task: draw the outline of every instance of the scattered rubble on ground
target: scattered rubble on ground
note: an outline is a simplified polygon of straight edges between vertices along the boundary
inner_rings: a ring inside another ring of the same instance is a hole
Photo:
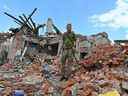
[[[48,19],[47,24],[42,24],[37,26],[35,22],[33,21],[31,17],[34,13],[36,9],[29,15],[28,19],[25,15],[19,16],[21,20],[14,17],[7,13],[5,14],[7,15],[15,20],[21,27],[17,28],[11,29],[11,33],[1,33],[0,36],[0,76],[0,96],[12,96],[12,94],[26,94],[26,96],[128,96],[128,56],[128,45],[111,44],[111,42],[108,37],[107,33],[103,32],[95,35],[88,36],[84,36],[78,35],[77,40],[76,48],[77,52],[76,57],[77,55],[78,62],[74,61],[74,65],[72,67],[73,72],[69,80],[65,81],[60,81],[61,73],[60,75],[61,64],[60,59],[61,55],[60,51],[61,41],[61,36],[56,26],[52,27],[53,23],[51,19]],[[44,36],[39,35],[39,29],[46,27],[47,31]],[[55,29],[55,31],[52,30]]]

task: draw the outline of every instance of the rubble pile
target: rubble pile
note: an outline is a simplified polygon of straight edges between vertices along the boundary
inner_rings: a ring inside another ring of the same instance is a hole
[[[21,20],[14,17],[7,13],[5,14],[14,19],[22,27],[18,28],[11,29],[12,33],[4,38],[0,44],[0,96],[128,96],[128,49],[127,45],[111,44],[111,42],[108,38],[108,36],[106,32],[95,34],[97,35],[91,35],[90,37],[86,36],[78,36],[76,42],[77,47],[76,58],[72,61],[71,70],[72,72],[68,79],[69,80],[61,80],[61,73],[62,69],[61,58],[61,51],[62,41],[61,34],[57,27],[53,23],[51,19],[49,18],[46,24],[37,25],[32,19],[31,16],[35,13],[36,9],[29,15],[28,19],[25,15],[19,16]],[[47,30],[45,36],[39,35],[39,28],[44,28],[45,26]],[[4,37],[1,33],[0,36]],[[21,95],[15,95],[19,93]],[[53,28],[55,31],[54,33]]]
[[[90,55],[84,59],[79,62],[82,63],[85,67],[89,66],[93,66],[94,64],[99,63],[102,65],[107,65],[105,64],[112,65],[116,65],[123,64],[124,58],[124,52],[123,54],[124,50],[120,47],[122,46],[113,45],[109,44],[104,44],[106,45],[101,44],[101,45],[96,46],[92,48],[91,55]]]
[[[40,56],[32,57],[35,59],[29,64],[22,64],[24,63],[20,61],[18,65],[4,64],[1,66],[0,75],[0,91],[2,95],[3,96],[8,96],[8,94],[12,94],[14,90],[23,90],[26,95],[27,93],[27,96],[51,96],[49,95],[58,96],[100,96],[99,94],[108,92],[116,90],[120,95],[121,96],[126,96],[128,88],[127,87],[128,81],[127,83],[128,77],[128,68],[127,63],[128,65],[127,58],[126,49],[122,49],[122,47],[121,46],[111,45],[106,45],[102,46],[97,46],[93,48],[93,52],[90,58],[85,58],[79,61],[80,69],[81,70],[76,70],[69,79],[68,81],[60,81],[60,67],[61,69],[59,58],[55,57],[57,56],[50,57],[51,63],[47,64]],[[101,67],[94,66],[92,66],[96,64],[101,65]],[[92,65],[90,66],[86,66],[87,64]],[[75,94],[76,95],[71,95],[71,94]],[[91,59],[90,61],[88,60]]]

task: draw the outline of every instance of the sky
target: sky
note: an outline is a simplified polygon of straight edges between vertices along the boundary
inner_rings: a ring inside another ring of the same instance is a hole
[[[46,22],[49,17],[53,19],[54,24],[63,32],[67,31],[65,27],[67,23],[72,23],[73,27],[73,30],[77,33],[83,34],[84,35],[88,35],[95,34],[101,32],[107,32],[109,36],[109,38],[113,40],[118,39],[128,39],[128,0],[0,0],[0,31],[2,32],[6,32],[11,27],[17,27],[16,23],[10,18],[3,13],[6,12],[7,12],[18,18],[18,16],[23,14],[24,13],[27,15],[29,15],[32,11],[34,8],[38,8],[37,12],[33,15],[33,19],[39,24],[41,24],[46,23]]]

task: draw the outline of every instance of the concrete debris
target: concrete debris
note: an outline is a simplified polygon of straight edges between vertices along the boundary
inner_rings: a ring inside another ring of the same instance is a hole
[[[126,81],[122,81],[121,84],[123,89],[127,91],[128,91],[128,82]]]
[[[58,29],[50,18],[48,19],[47,23],[41,24],[37,24],[33,21],[32,16],[35,13],[36,9],[26,18],[26,15],[20,16],[20,20],[11,15],[7,13],[4,13],[16,21],[20,26],[19,28],[11,28],[9,33],[0,33],[0,96],[128,96],[128,81],[127,83],[128,77],[128,47],[127,43],[122,45],[118,41],[118,44],[112,44],[108,37],[107,33],[104,32],[89,36],[84,36],[77,34],[71,34],[62,32]],[[66,42],[70,45],[73,46],[72,50],[67,48],[62,44]],[[42,35],[39,31],[40,28],[44,29],[46,26],[46,32]],[[67,59],[63,63],[61,59],[63,59],[63,53]],[[71,24],[68,24],[66,29],[71,28]],[[72,36],[69,38],[62,39],[64,36]],[[76,42],[72,42],[70,42],[71,37]],[[72,45],[75,43],[76,47]],[[70,53],[69,49],[72,51]],[[68,76],[66,77],[66,73]]]

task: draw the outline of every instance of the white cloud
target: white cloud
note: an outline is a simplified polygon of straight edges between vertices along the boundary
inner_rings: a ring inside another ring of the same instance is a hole
[[[114,9],[110,10],[109,11],[102,14],[97,14],[90,17],[91,22],[93,23],[95,27],[108,27],[117,29],[122,28],[128,28],[128,0],[117,0],[116,3],[116,7]]]

